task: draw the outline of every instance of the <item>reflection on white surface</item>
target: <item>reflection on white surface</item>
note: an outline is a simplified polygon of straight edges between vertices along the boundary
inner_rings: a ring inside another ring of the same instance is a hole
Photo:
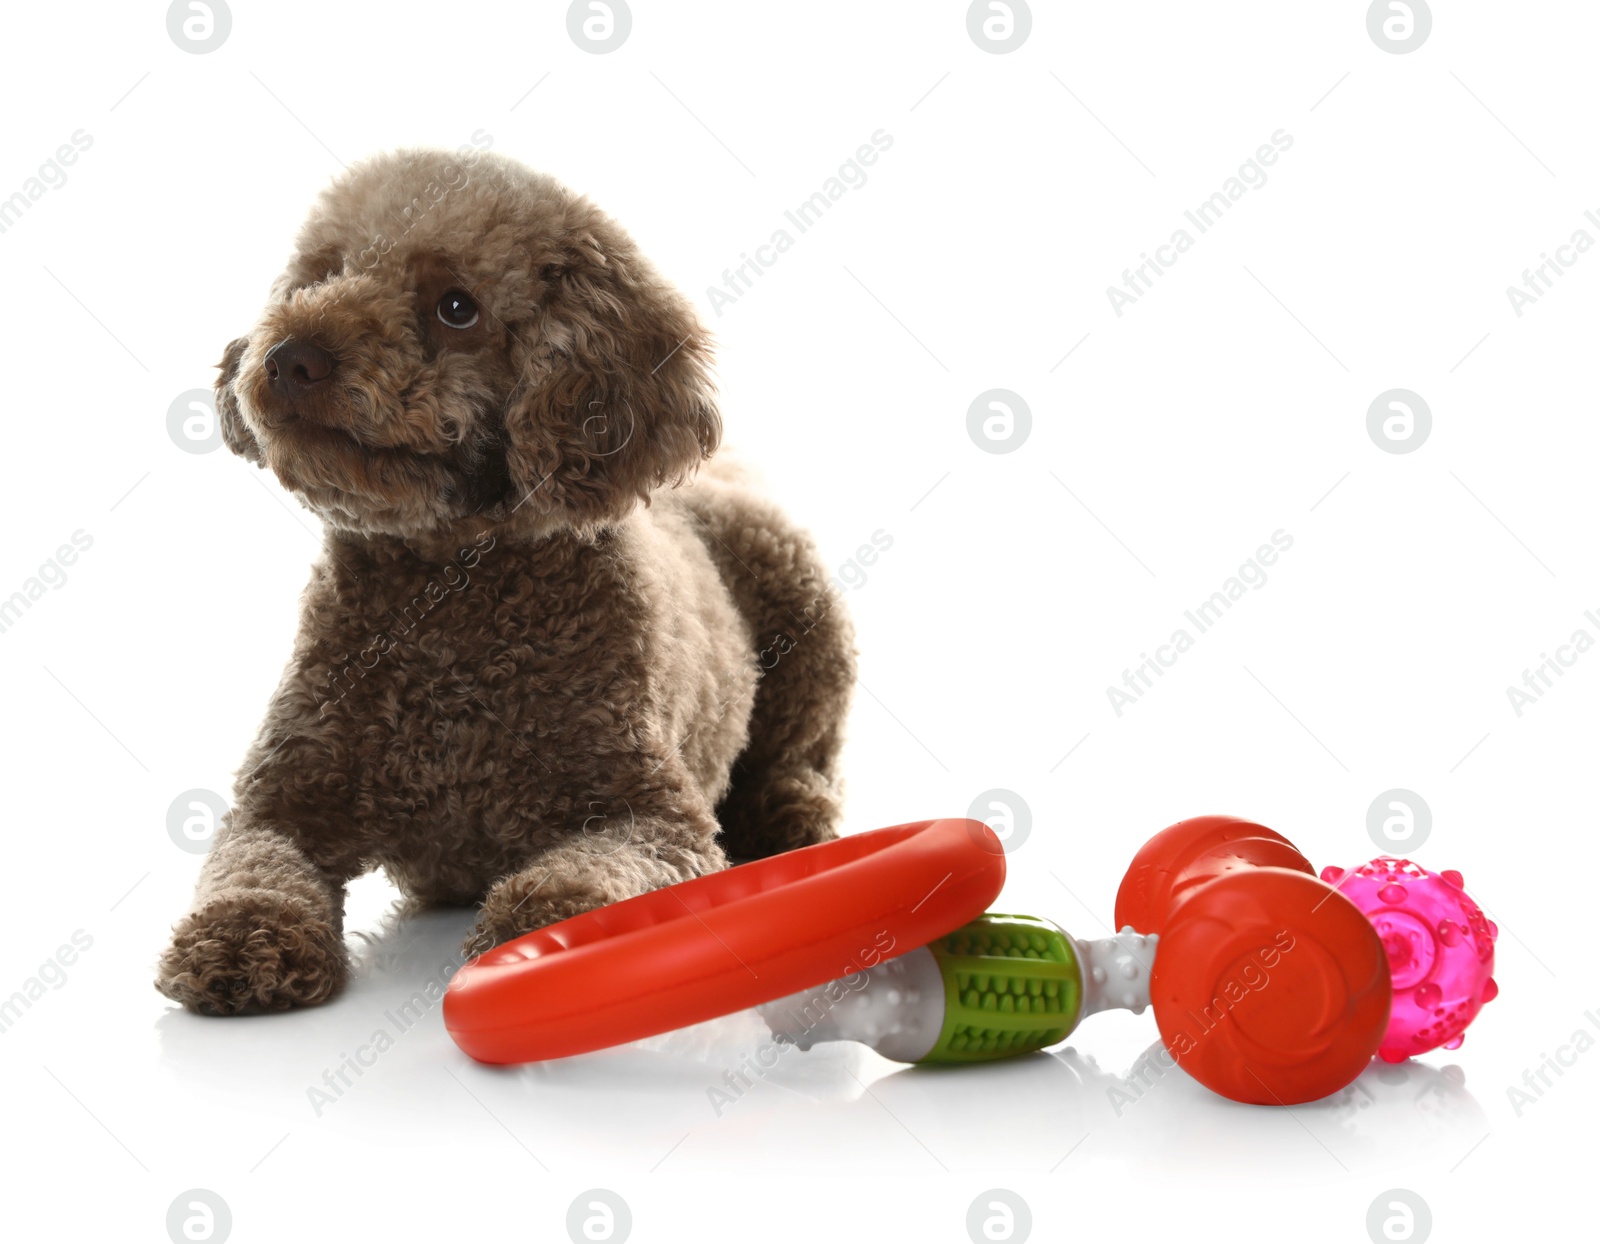
[[[913,1174],[997,1167],[1069,1174],[1082,1163],[1138,1164],[1203,1179],[1241,1168],[1288,1173],[1312,1164],[1337,1163],[1348,1171],[1383,1170],[1418,1158],[1459,1156],[1488,1130],[1487,1119],[1455,1066],[1373,1064],[1353,1085],[1323,1101],[1286,1110],[1228,1103],[1153,1057],[1154,1043],[1122,1075],[1106,1070],[1077,1047],[1093,1048],[1093,1031],[1076,1045],[1004,1062],[970,1067],[901,1067],[849,1042],[809,1050],[773,1046],[763,1022],[751,1011],[593,1055],[513,1068],[478,1066],[461,1054],[444,1032],[436,994],[455,965],[472,912],[445,911],[385,920],[377,933],[353,942],[358,967],[347,993],[329,1006],[279,1015],[216,1020],[169,1009],[158,1021],[161,1075],[194,1103],[225,1104],[381,1145],[429,1143],[470,1150],[517,1143],[552,1171],[601,1163],[644,1171],[671,1161],[674,1169],[739,1168],[803,1160],[807,1170],[846,1175],[868,1162],[881,1173]]]

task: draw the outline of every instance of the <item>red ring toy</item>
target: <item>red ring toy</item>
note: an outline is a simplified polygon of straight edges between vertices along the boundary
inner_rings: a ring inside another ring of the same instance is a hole
[[[455,1042],[477,1061],[501,1064],[558,1058],[621,1044],[759,1005],[855,972],[944,936],[983,913],[1000,892],[1006,872],[1003,847],[987,825],[969,819],[940,819],[889,827],[796,850],[697,878],[594,910],[517,938],[470,961],[455,974],[443,1000],[444,1023]]]

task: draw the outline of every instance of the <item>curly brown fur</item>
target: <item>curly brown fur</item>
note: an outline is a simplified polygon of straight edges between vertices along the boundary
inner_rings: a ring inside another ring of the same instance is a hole
[[[809,539],[735,473],[708,459],[721,438],[707,336],[690,308],[606,215],[553,180],[500,157],[407,150],[358,165],[322,195],[258,325],[225,351],[216,399],[227,446],[273,473],[324,520],[325,552],[312,569],[294,652],[235,785],[234,804],[202,869],[195,903],[160,962],[157,988],[194,1011],[225,1014],[323,1002],[344,984],[343,893],[350,878],[379,866],[415,901],[483,904],[467,949],[476,952],[550,922],[747,858],[832,838],[839,813],[837,754],[855,672],[852,634]]]

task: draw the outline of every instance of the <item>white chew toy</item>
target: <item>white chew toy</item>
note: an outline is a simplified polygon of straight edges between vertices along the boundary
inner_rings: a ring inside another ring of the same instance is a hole
[[[821,1042],[851,1040],[866,1044],[884,1057],[907,1063],[921,1062],[936,1046],[945,1021],[947,980],[939,958],[930,947],[922,947],[859,972],[757,1007],[776,1040],[807,1050]],[[1082,1002],[1068,1029],[1085,1016],[1120,1007],[1140,1014],[1149,1005],[1150,971],[1157,943],[1156,935],[1140,935],[1130,928],[1098,940],[1071,939],[1082,987]]]

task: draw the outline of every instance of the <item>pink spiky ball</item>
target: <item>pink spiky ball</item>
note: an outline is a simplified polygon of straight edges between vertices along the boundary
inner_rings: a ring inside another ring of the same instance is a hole
[[[1497,928],[1465,892],[1461,873],[1449,869],[1436,874],[1408,860],[1381,856],[1354,869],[1324,868],[1320,878],[1338,889],[1366,915],[1379,933],[1388,956],[1393,993],[1389,1025],[1378,1053],[1384,1061],[1396,1063],[1438,1047],[1459,1048],[1465,1031],[1483,1005],[1499,993],[1492,976]]]

